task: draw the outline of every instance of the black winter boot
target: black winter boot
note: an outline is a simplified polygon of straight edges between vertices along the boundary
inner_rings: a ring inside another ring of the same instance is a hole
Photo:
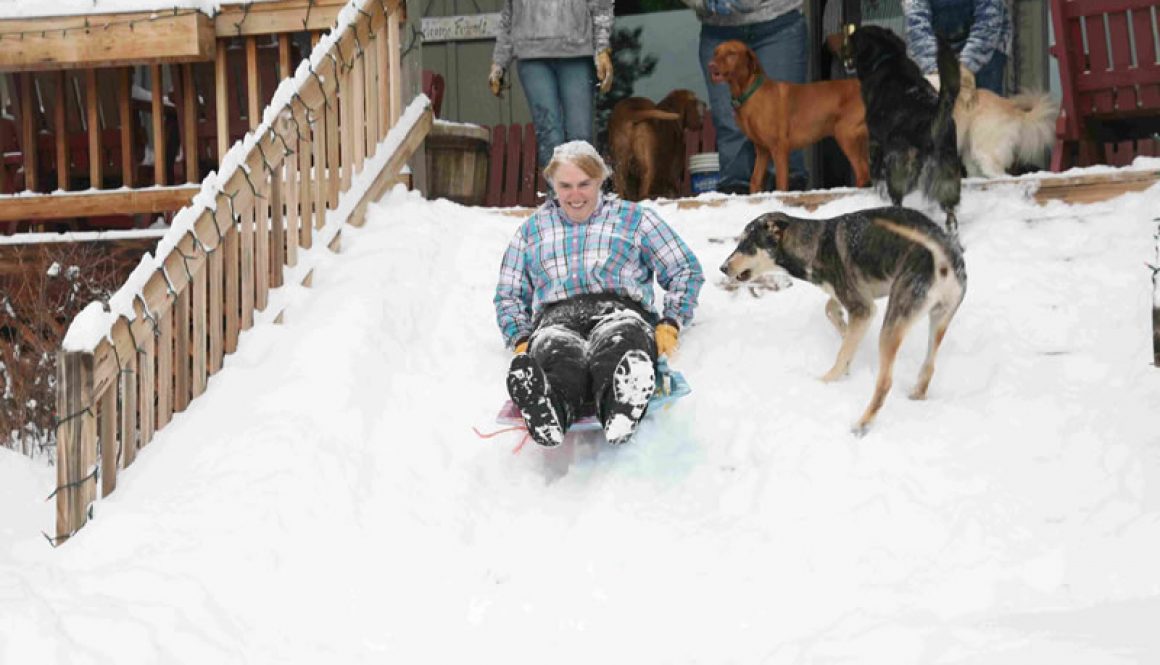
[[[645,352],[640,350],[631,350],[624,354],[614,370],[611,382],[604,397],[603,426],[607,442],[614,444],[620,444],[630,439],[646,411],[650,399],[655,391],[655,370],[653,362]]]
[[[550,395],[550,388],[543,370],[531,356],[525,353],[518,355],[512,360],[506,382],[508,392],[514,404],[519,408],[528,432],[539,445],[547,447],[559,446],[563,441],[564,429]]]

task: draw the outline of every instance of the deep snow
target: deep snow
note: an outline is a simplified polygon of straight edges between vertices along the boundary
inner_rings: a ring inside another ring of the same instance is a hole
[[[926,347],[925,325],[911,331],[898,361],[894,390],[866,438],[848,432],[870,397],[876,364],[877,328],[867,335],[846,380],[828,386],[817,380],[832,362],[839,340],[823,313],[824,293],[805,282],[759,298],[719,288],[717,269],[744,223],[779,204],[738,198],[721,207],[656,206],[698,254],[710,278],[675,361],[694,393],[643,423],[633,442],[613,450],[595,434],[579,434],[555,452],[529,445],[513,456],[518,434],[479,440],[471,428],[494,429],[508,357],[495,326],[491,298],[501,254],[520,218],[395,191],[373,209],[366,228],[345,231],[343,253],[320,261],[313,289],[291,288],[285,325],[256,325],[200,398],[143,450],[112,496],[96,504],[94,521],[63,547],[51,550],[38,531],[51,531],[53,470],[0,449],[0,663],[637,663],[1128,664],[1160,661],[1160,414],[1160,371],[1151,366],[1151,271],[1160,186],[1094,205],[1034,204],[1016,187],[965,193],[960,216],[970,282],[966,299],[946,338],[927,402],[906,400]],[[882,203],[865,192],[804,215],[819,217]]]

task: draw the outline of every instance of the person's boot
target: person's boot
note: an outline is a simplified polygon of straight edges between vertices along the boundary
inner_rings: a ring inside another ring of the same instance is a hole
[[[631,350],[622,357],[615,368],[610,384],[604,397],[603,426],[607,441],[612,444],[620,444],[631,438],[645,413],[649,402],[655,390],[655,370],[653,362],[645,352],[640,350]]]
[[[533,357],[523,352],[512,359],[507,378],[506,384],[509,395],[520,411],[528,432],[538,445],[548,447],[558,446],[563,442],[564,428],[551,398],[549,385],[545,374]]]

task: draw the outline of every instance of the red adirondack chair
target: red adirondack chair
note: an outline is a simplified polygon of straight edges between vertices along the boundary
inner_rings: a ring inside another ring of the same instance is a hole
[[[428,97],[431,101],[431,109],[435,117],[441,117],[441,106],[443,101],[445,90],[445,80],[443,76],[437,72],[425,68],[422,72],[422,90]]]
[[[491,128],[488,186],[484,205],[508,207],[517,206],[532,207],[542,202],[544,198],[540,194],[548,189],[537,162],[534,127],[532,123],[524,124],[496,125]]]
[[[700,153],[709,153],[716,152],[716,134],[710,113],[706,112],[702,120],[702,127],[698,130],[686,130],[685,135],[686,156],[683,170],[682,183],[680,191],[682,196],[692,196],[691,176],[689,170],[689,158],[693,155]]]
[[[1160,128],[1160,70],[1152,12],[1160,7],[1160,0],[1051,0],[1055,44],[1050,49],[1059,62],[1062,98],[1051,165],[1053,171],[1096,163],[1119,165],[1130,163],[1136,155],[1160,155],[1156,138]]]

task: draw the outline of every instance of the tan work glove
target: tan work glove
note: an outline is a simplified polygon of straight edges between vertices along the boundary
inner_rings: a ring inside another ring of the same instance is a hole
[[[504,74],[504,69],[497,64],[492,63],[488,78],[488,84],[492,94],[498,97],[501,95],[502,86]]]
[[[513,349],[513,354],[518,355],[527,352],[529,342],[525,338],[525,340],[518,342]]]
[[[679,329],[672,323],[667,321],[663,321],[655,327],[655,338],[658,357],[664,356],[669,358],[677,349],[678,345]]]
[[[613,66],[611,56],[611,50],[607,48],[595,54],[594,58],[596,69],[596,75],[599,82],[599,89],[601,93],[606,94],[611,89],[613,78]]]

